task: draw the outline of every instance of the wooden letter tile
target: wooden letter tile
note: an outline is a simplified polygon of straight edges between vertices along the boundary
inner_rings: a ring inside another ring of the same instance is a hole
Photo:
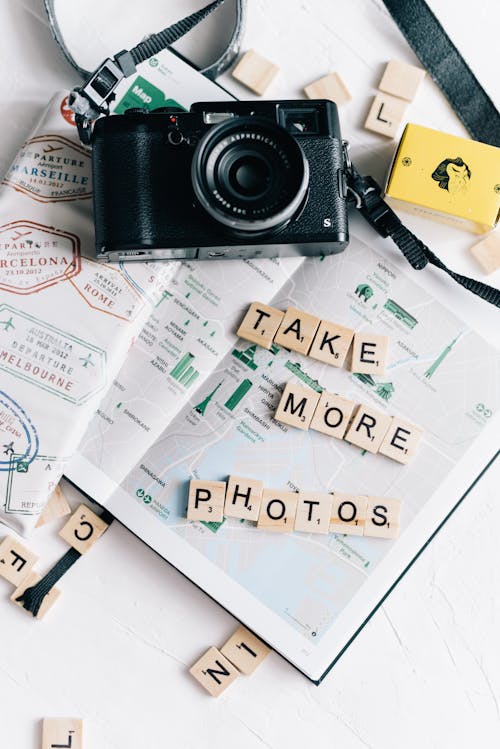
[[[277,420],[288,425],[304,430],[308,430],[316,408],[320,398],[320,394],[310,388],[289,382],[286,386],[284,390],[276,411],[273,417]]]
[[[270,649],[258,638],[244,627],[240,626],[222,647],[221,652],[240,672],[246,675],[252,674],[269,653]]]
[[[58,535],[74,548],[82,554],[86,553],[106,530],[108,526],[101,518],[84,505],[81,504],[60,531]]]
[[[413,458],[417,450],[421,438],[423,434],[423,430],[415,425],[405,421],[397,417],[393,417],[388,430],[379,448],[380,453],[401,463],[406,464]]]
[[[332,499],[332,495],[327,493],[315,492],[304,492],[300,491],[298,495],[298,500],[294,530],[301,532],[328,534],[329,530]]]
[[[14,592],[9,599],[22,608],[22,603],[16,600],[18,598],[24,593],[26,589],[35,585],[41,580],[41,575],[34,571],[31,571],[28,576]],[[41,620],[58,599],[60,595],[60,590],[53,587],[45,597],[36,617],[36,619]]]
[[[407,105],[406,102],[389,94],[376,94],[364,126],[367,129],[381,134],[391,138],[394,138],[403,119]]]
[[[222,522],[223,518],[226,487],[226,483],[218,481],[190,480],[190,482],[187,518],[194,521]]]
[[[241,83],[258,95],[263,95],[274,80],[279,72],[279,67],[254,51],[249,49],[242,57],[232,72],[232,76]]]
[[[391,422],[391,417],[375,409],[370,406],[360,405],[357,410],[344,438],[347,441],[371,453],[376,453],[381,445],[382,441],[390,426]]]
[[[339,106],[351,100],[352,96],[340,76],[335,71],[307,85],[303,90],[309,99],[327,99],[333,101]]]
[[[332,532],[351,535],[363,535],[367,513],[367,497],[334,492],[333,497],[329,530]]]
[[[391,60],[387,65],[379,85],[379,90],[392,95],[409,101],[413,100],[422,81],[425,76],[425,70],[418,67],[394,60]]]
[[[58,484],[50,496],[46,505],[36,524],[37,528],[71,513],[71,509],[59,484]]]
[[[308,355],[313,358],[336,367],[342,367],[354,336],[354,331],[350,329],[322,319],[317,331]]]
[[[274,339],[274,343],[302,354],[308,354],[310,348],[315,335],[320,323],[320,318],[314,316],[292,307],[287,309],[278,331]]]
[[[69,747],[72,749],[83,749],[83,720],[75,718],[45,718],[43,722],[42,749],[53,749],[56,747]]]
[[[275,335],[284,316],[284,313],[272,307],[257,302],[253,302],[249,308],[237,332],[238,337],[248,340],[265,348],[270,349]]]
[[[30,572],[37,561],[38,557],[12,536],[7,536],[0,545],[0,576],[6,579],[17,587],[20,585]]]
[[[399,530],[401,500],[391,498],[371,497],[367,497],[367,517],[365,527],[364,535],[368,536],[388,539],[397,537]]]
[[[355,333],[352,354],[351,371],[360,374],[377,374],[382,375],[385,373],[388,344],[388,337],[383,335],[377,335],[366,332]]]
[[[281,532],[293,532],[298,499],[298,493],[269,489],[264,489],[258,522],[258,528]]]
[[[258,521],[263,489],[263,482],[259,480],[244,478],[236,476],[230,476],[228,481],[224,509],[224,515],[227,517],[232,517],[254,521]]]
[[[325,434],[339,439],[343,438],[347,429],[349,422],[357,404],[338,395],[323,391],[310,424],[310,429],[316,430]]]
[[[215,697],[219,696],[238,676],[238,671],[228,659],[215,647],[210,647],[208,651],[189,669],[189,672],[209,694]]]
[[[486,274],[491,274],[500,267],[500,229],[490,233],[483,239],[470,248],[470,252],[480,265],[483,270]]]

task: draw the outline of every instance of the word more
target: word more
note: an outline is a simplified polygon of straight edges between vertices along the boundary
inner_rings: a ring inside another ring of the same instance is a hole
[[[387,336],[355,331],[351,329],[309,314],[293,307],[284,312],[255,301],[250,306],[237,332],[237,336],[268,349],[274,344],[284,347],[336,367],[342,367],[352,345],[350,370],[360,374],[385,374],[388,340]]]
[[[326,534],[330,532],[352,535],[361,535],[389,539],[398,536],[401,501],[397,499],[355,495],[333,492],[301,491],[297,492],[265,489],[261,481],[250,478],[230,476],[227,484],[221,481],[190,480],[187,517],[191,521],[222,522],[225,516],[257,522],[257,527],[268,531],[287,532],[296,531],[300,532]]]
[[[400,463],[407,464],[413,457],[424,432],[421,428],[398,417],[392,417],[370,406],[355,403],[336,394],[324,391],[320,394],[310,388],[289,382],[285,387],[274,417],[277,421],[304,430],[313,429],[329,436],[344,440],[370,453],[379,453]]]

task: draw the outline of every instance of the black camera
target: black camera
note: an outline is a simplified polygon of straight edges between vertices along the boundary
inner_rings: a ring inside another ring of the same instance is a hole
[[[346,197],[347,165],[346,143],[342,142],[336,104],[328,101],[292,101],[196,103],[189,112],[173,108],[158,109],[151,112],[136,109],[97,120],[93,135],[93,176],[97,258],[104,261],[198,258],[202,259],[268,257],[299,255],[326,255],[342,251],[349,242]]]

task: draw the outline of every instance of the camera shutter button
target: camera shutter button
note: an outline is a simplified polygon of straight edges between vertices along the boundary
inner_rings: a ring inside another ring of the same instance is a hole
[[[169,131],[167,136],[168,142],[172,145],[179,145],[184,142],[184,137],[181,131],[177,129]]]

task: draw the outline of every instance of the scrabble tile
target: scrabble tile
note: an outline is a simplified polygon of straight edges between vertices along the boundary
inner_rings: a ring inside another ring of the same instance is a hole
[[[238,676],[239,672],[227,658],[215,647],[210,647],[208,651],[189,669],[189,672],[209,694],[215,697],[219,696]]]
[[[263,95],[279,73],[279,67],[262,56],[253,50],[249,50],[242,57],[232,72],[232,76],[241,83],[258,95]]]
[[[276,420],[291,426],[304,430],[308,429],[320,398],[320,394],[310,388],[299,385],[295,383],[290,382],[286,385],[274,416]]]
[[[274,343],[302,354],[308,354],[310,348],[315,335],[321,321],[318,317],[309,314],[296,308],[290,307],[286,312],[278,330],[274,338]]]
[[[81,504],[60,531],[58,535],[74,548],[82,554],[86,553],[106,530],[109,526],[101,518],[84,505]]]
[[[425,70],[418,67],[394,60],[391,60],[387,65],[378,87],[380,91],[384,92],[408,101],[412,101],[416,94],[419,86],[425,76]]]
[[[400,519],[401,501],[397,499],[376,497],[369,496],[367,499],[367,516],[364,533],[365,536],[390,539],[398,536]]]
[[[333,72],[307,85],[303,90],[309,99],[327,99],[333,101],[339,106],[351,100],[352,96],[338,73]]]
[[[421,428],[409,422],[403,420],[397,417],[393,417],[388,430],[379,448],[380,453],[401,463],[406,464],[413,458],[417,450],[421,438],[424,432]]]
[[[347,441],[371,453],[376,453],[381,445],[382,441],[390,426],[391,422],[391,417],[369,406],[361,405],[355,411],[354,417],[350,425],[344,438]]]
[[[284,313],[272,307],[262,304],[259,302],[254,302],[250,306],[237,332],[237,336],[270,350],[274,337],[284,317]]]
[[[351,371],[360,374],[377,374],[382,375],[385,373],[388,343],[388,337],[383,335],[377,335],[366,332],[355,333],[352,351]]]
[[[335,492],[332,495],[332,504],[329,528],[330,532],[352,535],[363,535],[366,521],[368,497]]]
[[[36,524],[37,528],[71,513],[71,509],[59,484],[58,484],[50,496],[46,505]]]
[[[350,329],[332,322],[321,320],[308,355],[313,358],[336,367],[342,367],[352,342],[354,335],[354,331]]]
[[[224,509],[224,516],[245,519],[251,521],[257,521],[259,514],[262,497],[263,487],[263,482],[259,480],[240,477],[231,475],[228,481]]]
[[[391,138],[395,137],[402,121],[406,110],[407,104],[406,102],[389,94],[379,93],[375,97],[364,125],[366,129],[376,132]]]
[[[10,597],[10,600],[14,602],[18,606],[22,607],[22,603],[15,600],[18,598],[24,593],[26,589],[35,585],[41,580],[41,575],[32,570]],[[36,619],[41,620],[58,599],[61,593],[59,589],[53,587],[45,597],[37,615]]]
[[[269,489],[264,489],[258,522],[258,528],[280,532],[289,532],[293,531],[298,499],[298,493]]]
[[[240,626],[221,648],[220,651],[240,672],[246,675],[252,674],[269,653],[270,649],[258,638],[244,627]]]
[[[301,532],[328,534],[329,530],[332,499],[332,495],[327,493],[315,492],[310,491],[306,492],[300,491],[298,495],[297,511],[296,512],[294,530]]]
[[[4,578],[16,586],[20,585],[30,572],[37,561],[38,557],[15,538],[11,536],[6,536],[0,545],[0,576]]]
[[[45,718],[43,722],[42,749],[55,749],[55,747],[75,749],[83,749],[83,720],[76,718]]]
[[[190,480],[187,519],[194,521],[221,522],[223,518],[226,487],[226,483],[218,481]]]
[[[346,431],[353,413],[358,404],[335,394],[323,391],[311,421],[309,428],[320,432],[329,436],[341,439],[344,437]]]
[[[473,256],[486,274],[491,274],[500,267],[500,230],[488,233],[485,238],[471,247],[470,251]]]

